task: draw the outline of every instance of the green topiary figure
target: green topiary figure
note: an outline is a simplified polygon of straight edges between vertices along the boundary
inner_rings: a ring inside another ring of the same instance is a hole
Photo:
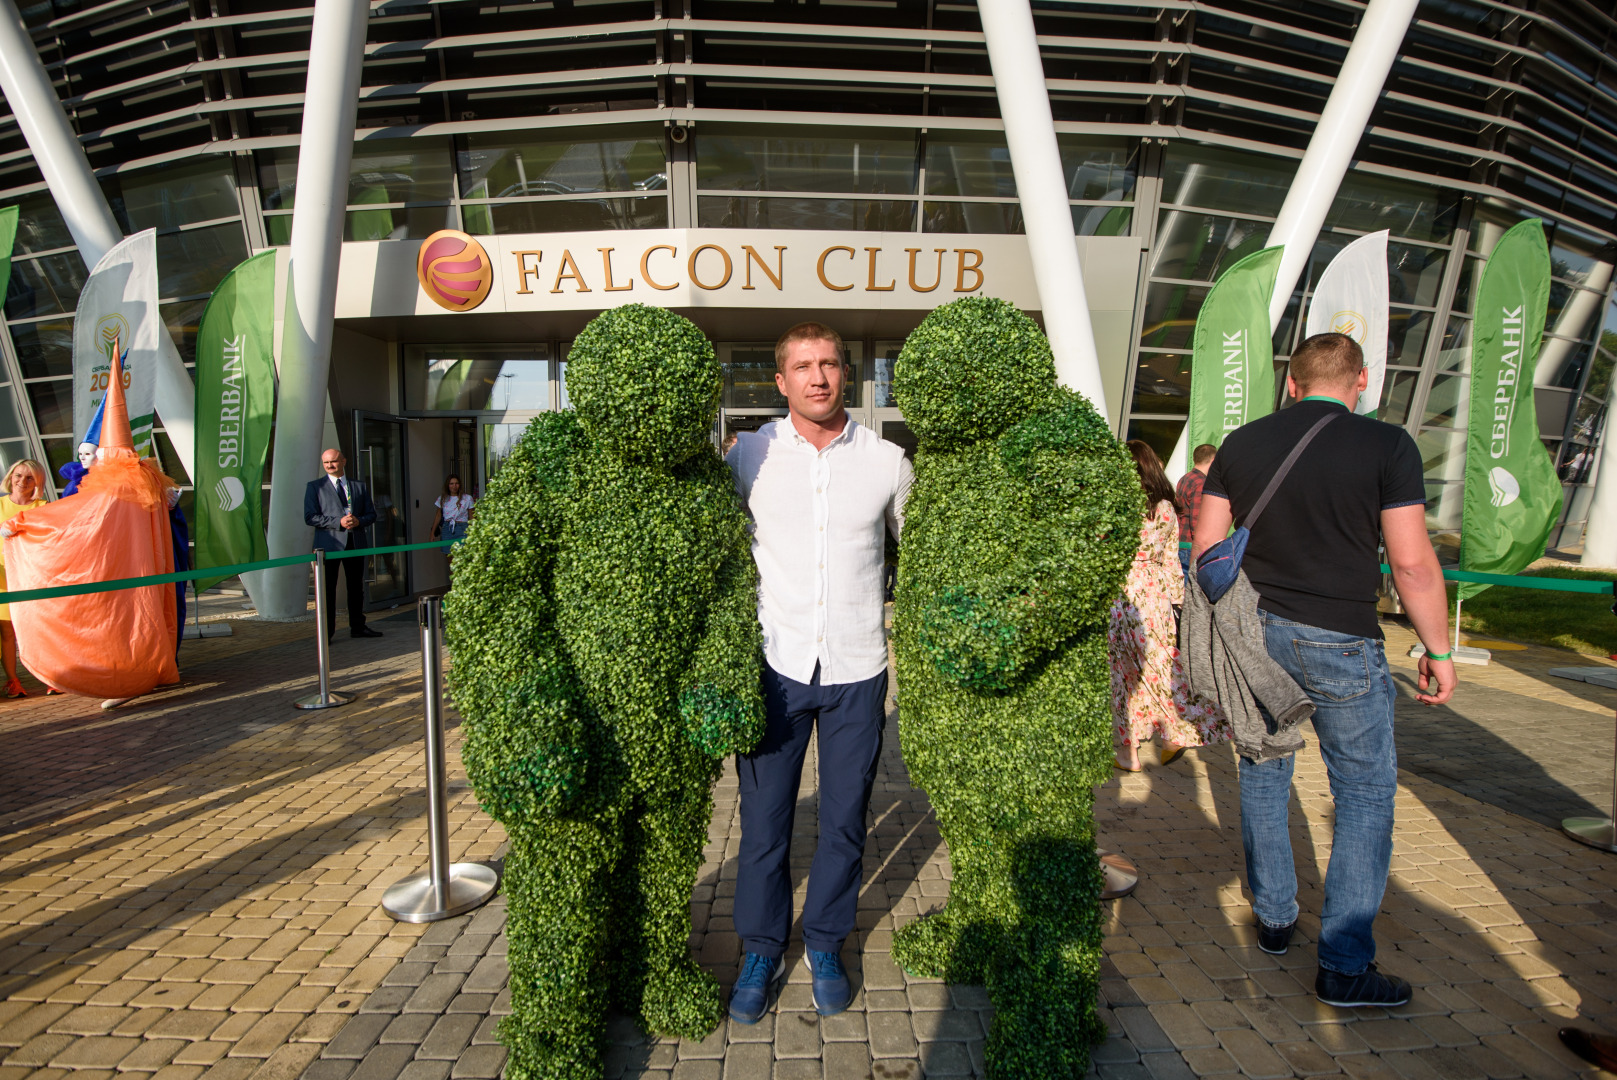
[[[578,335],[569,357],[567,384],[575,410],[536,419],[492,482],[454,564],[454,586],[445,603],[454,699],[465,719],[464,763],[479,800],[511,835],[505,875],[513,1014],[501,1024],[509,1080],[594,1080],[601,1075],[606,1009],[615,1005],[653,1032],[701,1040],[725,1015],[718,984],[689,957],[690,900],[711,816],[711,787],[725,755],[751,749],[763,731],[756,573],[729,472],[708,441],[722,386],[711,343],[689,321],[659,309],[630,305],[599,315]]]
[[[894,938],[894,958],[911,973],[986,985],[997,1010],[986,1052],[990,1077],[1046,1080],[1084,1075],[1091,1046],[1105,1035],[1096,1011],[1102,933],[1092,788],[1110,777],[1112,744],[1105,620],[1135,554],[1144,498],[1129,454],[1088,401],[1057,385],[1052,351],[1034,322],[1001,300],[963,297],[931,313],[908,338],[898,360],[893,390],[919,445],[899,559],[895,617],[895,652],[901,740],[911,776],[929,795],[949,847],[953,876],[948,906],[903,927]]]

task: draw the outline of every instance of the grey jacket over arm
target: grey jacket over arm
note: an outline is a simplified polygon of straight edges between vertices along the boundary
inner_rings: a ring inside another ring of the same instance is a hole
[[[1292,754],[1304,745],[1299,726],[1313,715],[1315,705],[1293,678],[1268,654],[1262,621],[1258,611],[1258,595],[1242,570],[1217,604],[1210,602],[1193,572],[1187,583],[1181,627],[1181,650],[1190,691],[1218,702],[1230,720],[1238,753],[1250,761],[1259,762]]]

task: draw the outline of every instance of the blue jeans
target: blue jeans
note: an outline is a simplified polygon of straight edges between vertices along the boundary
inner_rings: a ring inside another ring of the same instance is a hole
[[[1268,653],[1301,685],[1315,704],[1314,724],[1333,795],[1335,819],[1317,953],[1320,966],[1348,976],[1360,974],[1375,958],[1372,924],[1378,913],[1388,877],[1397,780],[1393,719],[1395,695],[1382,643],[1286,620],[1261,611]],[[1270,926],[1286,926],[1298,918],[1297,882],[1287,821],[1295,755],[1258,763],[1240,760],[1242,830],[1249,883],[1258,920]]]
[[[441,527],[441,539],[445,542],[442,551],[447,554],[451,551],[451,547],[454,542],[464,538],[468,529],[468,523],[462,522],[444,522]]]

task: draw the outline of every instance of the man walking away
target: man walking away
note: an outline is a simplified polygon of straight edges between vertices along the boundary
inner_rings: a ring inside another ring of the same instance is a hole
[[[1179,544],[1178,555],[1183,572],[1188,578],[1190,563],[1190,550],[1203,497],[1206,475],[1216,455],[1216,447],[1208,442],[1194,448],[1192,459],[1193,467],[1182,476],[1175,487],[1175,499],[1178,509]]]
[[[1445,588],[1425,527],[1425,497],[1420,453],[1405,430],[1352,412],[1368,381],[1360,348],[1350,337],[1329,332],[1306,339],[1292,356],[1286,387],[1298,404],[1243,426],[1226,437],[1208,476],[1192,554],[1197,557],[1247,518],[1284,460],[1320,419],[1331,417],[1297,459],[1251,533],[1242,566],[1255,589],[1268,653],[1302,687],[1316,706],[1313,719],[1335,802],[1335,825],[1319,936],[1316,992],[1321,1002],[1342,1007],[1400,1005],[1411,998],[1407,982],[1376,971],[1373,928],[1388,878],[1397,777],[1392,715],[1395,699],[1375,607],[1380,574],[1377,543],[1383,539],[1401,601],[1427,652],[1419,663],[1419,702],[1436,705],[1449,701],[1456,683],[1449,647]],[[1243,844],[1262,950],[1284,954],[1298,918],[1297,883],[1288,828],[1288,809],[1295,754],[1255,762],[1242,757],[1240,769]]]
[[[315,527],[314,549],[338,552],[369,547],[366,530],[376,519],[376,513],[366,484],[345,477],[346,458],[337,448],[322,451],[323,479],[312,481],[306,487],[304,510],[306,524]],[[356,556],[327,562],[325,578],[326,627],[328,639],[334,636],[336,619],[335,604],[337,575],[341,571],[346,581],[350,631],[352,637],[381,637],[382,633],[367,626],[364,611],[364,557]]]
[[[782,962],[792,921],[792,888],[788,864],[801,772],[811,731],[817,726],[819,758],[819,839],[808,882],[802,930],[816,1007],[821,1016],[841,1013],[852,999],[839,951],[854,927],[866,833],[866,814],[881,748],[888,677],[883,602],[884,545],[888,531],[897,538],[914,472],[901,449],[849,418],[843,406],[846,371],[841,337],[821,323],[804,323],[789,329],[776,345],[777,383],[790,414],[755,433],[742,432],[728,457],[739,494],[753,523],[753,553],[760,572],[759,609],[767,663],[762,677],[768,728],[754,751],[738,758],[742,837],[733,918],[746,953],[730,1002],[731,1017],[746,1025],[761,1020],[784,973]]]

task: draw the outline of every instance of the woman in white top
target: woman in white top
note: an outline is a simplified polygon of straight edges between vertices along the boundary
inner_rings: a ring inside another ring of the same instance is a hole
[[[475,505],[474,496],[462,493],[462,484],[458,475],[451,474],[446,478],[441,497],[434,502],[438,510],[431,534],[435,540],[441,535],[446,542],[443,551],[449,553],[453,542],[465,536]]]

